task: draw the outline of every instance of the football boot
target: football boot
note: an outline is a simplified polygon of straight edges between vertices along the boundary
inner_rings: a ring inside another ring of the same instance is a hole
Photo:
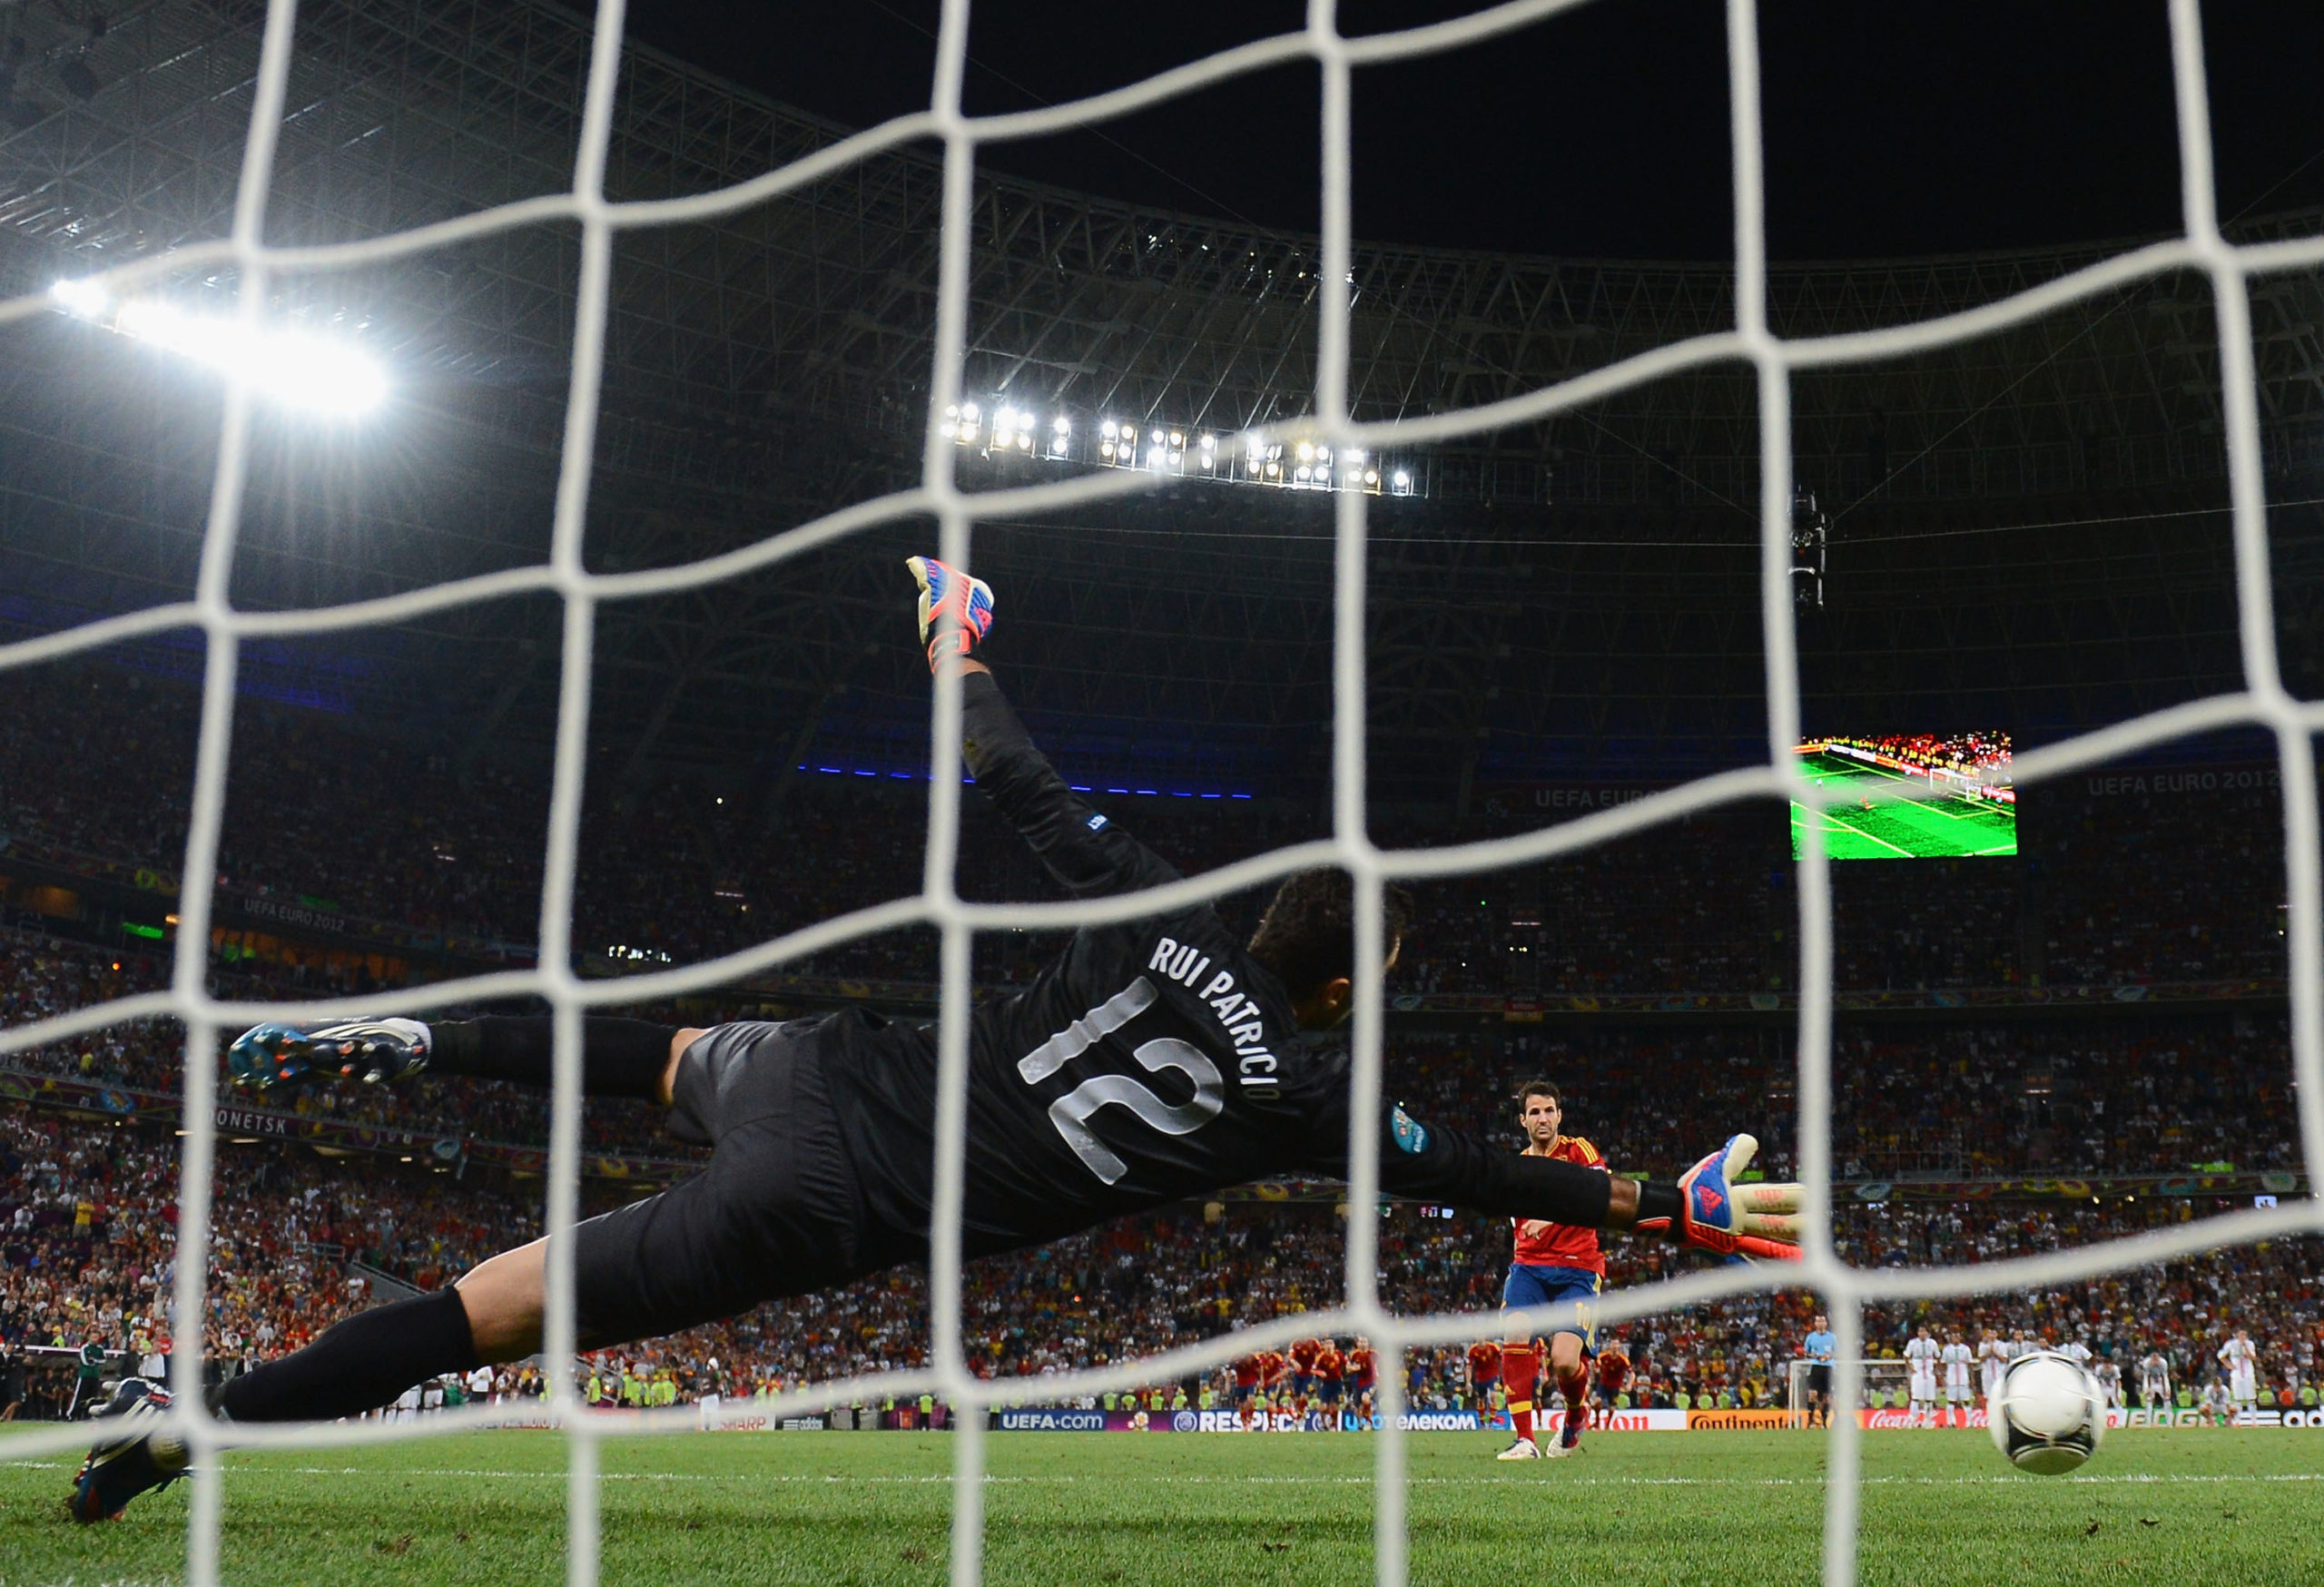
[[[292,1090],[320,1079],[335,1077],[359,1079],[369,1084],[392,1083],[414,1077],[425,1070],[433,1040],[428,1025],[416,1020],[390,1019],[350,1020],[304,1028],[274,1021],[254,1026],[234,1040],[227,1052],[228,1071],[235,1086],[264,1096]]]

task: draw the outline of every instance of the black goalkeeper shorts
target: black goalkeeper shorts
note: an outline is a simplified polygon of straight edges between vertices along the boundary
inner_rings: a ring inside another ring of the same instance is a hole
[[[714,1148],[708,1169],[666,1191],[582,1223],[576,1227],[576,1311],[583,1346],[592,1348],[664,1335],[748,1310],[761,1301],[822,1290],[860,1276],[865,1214],[821,1070],[815,1020],[783,1023],[744,1022],[716,1026],[691,1044],[677,1067],[670,1126],[672,1133]]]

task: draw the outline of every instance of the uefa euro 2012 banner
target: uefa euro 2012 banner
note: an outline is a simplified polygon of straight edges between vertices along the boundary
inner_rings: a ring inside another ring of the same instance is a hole
[[[1305,1416],[1291,1413],[1254,1414],[1246,1424],[1234,1409],[1147,1411],[1029,1406],[994,1410],[990,1425],[997,1431],[1056,1432],[1278,1433],[1368,1431],[1376,1424],[1350,1414],[1344,1426],[1338,1418],[1312,1413]],[[1481,1415],[1476,1410],[1422,1410],[1405,1413],[1399,1421],[1403,1430],[1414,1432],[1474,1432],[1508,1427],[1505,1414]],[[1674,1409],[1616,1411],[1592,1425],[1602,1431],[1674,1431],[1686,1429],[1693,1414]]]
[[[1896,1408],[1866,1409],[1857,1412],[1859,1426],[1876,1430],[1922,1430],[1939,1426],[1986,1428],[1990,1422],[1984,1406],[1970,1408],[1953,1407],[1931,1416]],[[2198,1409],[2135,1410],[2110,1406],[2105,1414],[2108,1429],[2209,1426],[2221,1424],[2211,1413]],[[2291,1409],[2259,1409],[2229,1416],[2224,1424],[2236,1427],[2280,1428],[2324,1432],[2324,1410]]]

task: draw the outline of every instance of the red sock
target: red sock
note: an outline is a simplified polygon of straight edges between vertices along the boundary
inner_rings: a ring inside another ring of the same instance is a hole
[[[1516,1436],[1531,1440],[1533,1436],[1533,1419],[1537,1371],[1534,1350],[1531,1345],[1511,1345],[1504,1347],[1502,1359],[1502,1371],[1508,1405]]]
[[[1588,1377],[1586,1369],[1580,1365],[1558,1375],[1558,1385],[1566,1400],[1567,1407],[1566,1418],[1569,1424],[1581,1425],[1585,1424],[1588,1414]]]

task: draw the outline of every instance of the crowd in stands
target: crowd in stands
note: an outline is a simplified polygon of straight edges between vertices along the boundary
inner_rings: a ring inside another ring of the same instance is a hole
[[[1834,1038],[1835,1160],[1843,1178],[2171,1173],[2222,1161],[2250,1171],[2297,1164],[2287,1025],[2281,1017],[2158,1011],[2020,1022],[1844,1026]],[[1693,1142],[1722,1119],[1754,1129],[1771,1171],[1790,1171],[1797,1066],[1788,1030],[1651,1024],[1449,1030],[1398,1020],[1388,1032],[1388,1083],[1399,1099],[1444,1122],[1491,1136],[1504,1129],[1509,1085],[1533,1072],[1554,1077],[1571,1095],[1573,1125],[1620,1163],[1664,1170],[1670,1142]],[[488,1081],[425,1077],[401,1088],[319,1087],[271,1104],[296,1113],[445,1138],[545,1146],[548,1115],[544,1094]],[[64,941],[0,932],[0,1021],[12,1025],[164,978],[164,968]],[[72,1077],[146,1092],[176,1093],[181,1084],[183,1041],[174,1020],[149,1019],[0,1058],[0,1070]],[[684,1161],[700,1154],[664,1132],[658,1111],[633,1099],[600,1098],[588,1100],[584,1139],[589,1149]],[[704,1023],[724,1015],[694,1007],[685,1020]],[[647,1010],[677,1024],[677,1011]]]
[[[1842,735],[1825,742],[1844,744],[1879,754],[1909,766],[1948,770],[1962,773],[2000,771],[2005,780],[2012,756],[2011,738],[2005,732],[1968,731],[1946,734]]]
[[[2166,981],[2282,978],[2281,830],[2273,785],[2242,775],[2068,780],[2026,802],[2021,859],[1834,867],[1836,978],[1841,990],[2143,986]],[[2282,1017],[2131,1008],[2123,1017],[1843,1025],[1835,1040],[1835,1166],[1844,1179],[2183,1173],[2201,1164],[2266,1169],[2297,1162]],[[325,715],[244,703],[220,867],[224,898],[294,905],[340,936],[435,944],[409,961],[424,977],[520,950],[535,937],[546,802],[537,778],[499,764],[415,757]],[[1796,973],[1796,886],[1779,809],[1714,812],[1555,862],[1424,886],[1392,991],[1533,997],[1787,991]],[[600,970],[688,962],[920,888],[924,784],[808,773],[745,790],[704,781],[591,788],[580,852],[576,943]],[[1166,1348],[1338,1297],[1342,1227],[1328,1207],[1235,1204],[1147,1217],[971,1270],[970,1328],[993,1373],[1036,1375]],[[537,1188],[272,1146],[226,1148],[238,1171],[219,1176],[210,1350],[230,1363],[281,1353],[368,1297],[354,1265],[431,1287],[535,1226]],[[1399,1015],[1390,1024],[1390,1089],[1431,1119],[1505,1136],[1511,1082],[1544,1072],[1568,1089],[1571,1123],[1622,1168],[1667,1173],[1702,1142],[1750,1127],[1773,1174],[1795,1168],[1794,1060],[1787,1029],[1665,1024],[1437,1026]],[[176,1192],[174,1144],[149,1124],[93,1124],[0,1102],[0,1338],[68,1346],[98,1336],[137,1360],[163,1344]],[[165,892],[182,850],[194,709],[184,689],[95,667],[10,673],[0,743],[0,863]],[[1874,1336],[1914,1322],[2045,1329],[2112,1351],[2162,1342],[2193,1364],[2230,1319],[2250,1326],[2279,1371],[2313,1372],[2314,1243],[2290,1242],[2133,1273],[2071,1291],[1875,1316]],[[631,1380],[726,1395],[918,1362],[927,1336],[922,1277],[908,1271],[760,1310],[620,1358]],[[2143,1198],[2136,1204],[1856,1208],[1843,1238],[1866,1263],[1979,1260],[2099,1237],[2194,1207]],[[1804,1328],[1804,1296],[1740,1302],[1629,1326],[1641,1395],[1764,1397]],[[169,983],[165,946],[94,941],[11,884],[0,932],[0,1027]],[[546,1099],[490,1082],[427,1079],[401,1089],[318,1089],[286,1106],[365,1125],[528,1146],[546,1141]],[[1493,1306],[1508,1237],[1494,1224],[1398,1207],[1386,1223],[1382,1267],[1396,1305],[1413,1311]],[[1188,872],[1318,834],[1322,816],[1247,801],[1118,800],[1118,819]],[[0,1069],[174,1093],[184,1054],[175,1023],[148,1020],[0,1057]],[[214,989],[251,998],[370,990],[379,961],[284,951],[220,957]],[[961,891],[974,899],[1054,897],[1023,846],[972,798],[965,807]],[[932,982],[935,934],[905,930],[827,951],[796,969],[834,976]],[[1552,818],[1521,800],[1485,800],[1462,821],[1395,814],[1381,840],[1425,844],[1505,834]],[[592,1099],[589,1149],[686,1158],[642,1103]],[[1058,943],[1054,934],[993,932],[979,941],[976,975],[989,991],[1024,982]],[[1458,1350],[1416,1362],[1415,1397],[1452,1405],[1471,1393]],[[711,997],[640,1013],[698,1024],[759,1008]],[[1680,1257],[1620,1245],[1617,1284],[1670,1271]],[[1249,925],[1258,897],[1224,901],[1230,922]]]
[[[1836,971],[1840,991],[2138,984],[2284,975],[2282,849],[2277,792],[2264,769],[2070,779],[2028,794],[2017,861],[1932,861],[1834,867]],[[350,937],[388,935],[471,959],[519,956],[536,938],[547,800],[543,778],[482,755],[464,764],[415,754],[327,715],[246,701],[239,715],[219,873],[228,904],[295,910]],[[1424,885],[1399,987],[1411,991],[1573,996],[1787,991],[1796,979],[1795,894],[1782,811],[1766,805],[1714,812],[1551,862]],[[832,915],[918,892],[926,814],[923,783],[810,771],[629,785],[611,774],[592,781],[578,853],[576,947],[609,968],[655,968],[731,951]],[[183,687],[94,665],[14,672],[1,682],[12,728],[0,748],[0,853],[76,874],[167,888],[182,862],[195,702]],[[1185,870],[1195,872],[1322,833],[1324,813],[1261,802],[1099,794],[1118,820]],[[960,887],[984,901],[1054,897],[1022,844],[974,798],[965,803]],[[1428,846],[1526,830],[1565,813],[1495,795],[1464,816],[1384,812],[1381,842]],[[829,950],[793,968],[831,975],[932,982],[935,934],[901,930]],[[1049,939],[994,933],[980,945],[979,975],[995,984],[1029,976]],[[291,984],[360,991],[370,971],[290,953]],[[1984,753],[1977,735],[1929,752]],[[414,959],[409,972],[432,978],[448,963]],[[1243,897],[1227,912],[1246,920],[1256,901]]]
[[[1344,1296],[1344,1226],[1330,1203],[1231,1203],[1145,1215],[1031,1251],[973,1263],[967,1279],[967,1331],[982,1369],[997,1376],[1035,1376],[1154,1354],[1267,1319],[1329,1307]],[[216,1187],[206,1347],[231,1372],[290,1349],[368,1300],[366,1268],[428,1288],[538,1228],[535,1186],[492,1188],[431,1173],[319,1159],[270,1145],[233,1148]],[[94,1338],[144,1370],[174,1347],[171,1306],[177,1189],[174,1143],[164,1132],[69,1120],[15,1107],[0,1111],[0,1336],[14,1349],[69,1350]],[[2082,1342],[2102,1356],[2164,1350],[2179,1381],[2208,1381],[2207,1363],[2232,1327],[2252,1332],[2269,1383],[2313,1384],[2319,1323],[2319,1241],[2299,1238],[2231,1249],[2050,1289],[1867,1311],[1866,1336],[1874,1354],[1889,1352],[1915,1326]],[[598,1357],[598,1369],[693,1397],[753,1394],[925,1362],[928,1302],[923,1272],[911,1267]],[[1837,1231],[1843,1256],[1871,1267],[1983,1262],[2098,1241],[2212,1212],[2215,1203],[2152,1196],[2097,1205],[2054,1200],[1848,1206]],[[1785,1293],[1628,1321],[1609,1330],[1636,1363],[1633,1404],[1773,1404],[1818,1300]],[[1380,1271],[1391,1305],[1406,1313],[1493,1309],[1510,1240],[1503,1222],[1398,1203],[1384,1221]],[[1421,1352],[1407,1381],[1417,1405],[1457,1407],[1479,1403],[1459,1349]],[[1610,1289],[1689,1268],[1699,1259],[1655,1242],[1608,1237]],[[482,1392],[530,1393],[521,1373],[482,1385]]]

